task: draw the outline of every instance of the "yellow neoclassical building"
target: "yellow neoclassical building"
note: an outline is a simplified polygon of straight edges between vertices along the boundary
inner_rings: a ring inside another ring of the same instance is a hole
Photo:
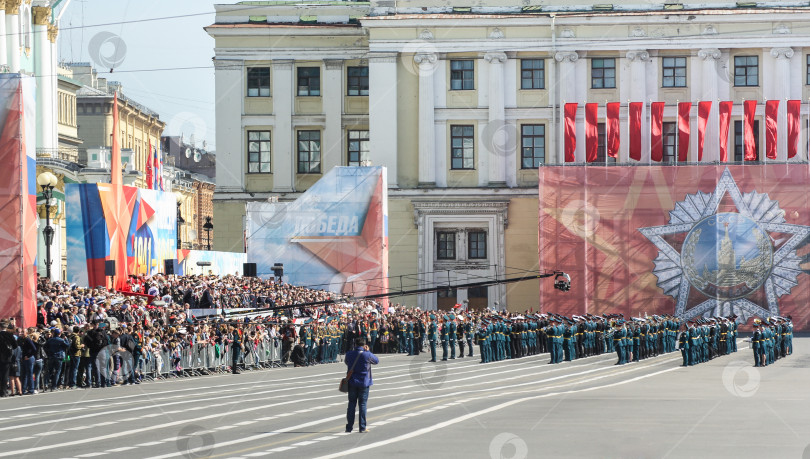
[[[388,167],[390,284],[397,289],[400,276],[418,275],[420,287],[471,282],[538,268],[538,167],[563,162],[562,106],[567,103],[599,102],[602,120],[605,101],[622,102],[621,129],[628,130],[626,101],[643,101],[645,122],[649,122],[649,102],[666,101],[663,136],[665,161],[674,162],[678,149],[676,101],[733,100],[731,148],[737,160],[742,154],[742,100],[808,99],[810,78],[808,6],[746,3],[725,0],[669,1],[616,0],[611,5],[566,0],[410,1],[374,0],[370,2],[244,2],[217,6],[216,22],[205,29],[215,40],[217,186],[214,198],[215,250],[243,251],[245,203],[272,198],[292,201],[334,166],[370,163]],[[461,290],[450,289],[402,300],[428,309],[462,302],[521,310],[538,306],[539,281]],[[618,163],[650,164],[649,131],[642,134],[642,161],[628,159],[628,142],[621,142]],[[584,114],[579,110],[576,159],[584,162]],[[704,149],[704,161],[717,161],[719,153],[717,142]],[[765,139],[763,113],[757,112],[757,139]],[[604,123],[599,123],[599,151],[605,161]],[[688,159],[696,162],[697,136],[692,136]],[[786,159],[784,136],[780,137],[778,159]],[[716,119],[710,120],[707,138],[716,137]]]

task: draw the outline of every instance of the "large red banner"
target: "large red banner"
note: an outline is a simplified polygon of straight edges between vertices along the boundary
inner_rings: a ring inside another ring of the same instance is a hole
[[[735,314],[746,322],[753,317],[792,316],[796,330],[810,330],[810,277],[810,194],[805,192],[810,173],[808,164],[654,166],[620,167],[588,166],[555,166],[539,168],[539,258],[541,270],[561,270],[571,275],[571,290],[567,293],[544,287],[540,290],[540,307],[545,311],[572,314],[617,312],[629,317],[657,314],[673,314],[686,318]]]

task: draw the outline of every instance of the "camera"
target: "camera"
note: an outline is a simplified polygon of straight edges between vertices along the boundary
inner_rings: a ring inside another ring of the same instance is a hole
[[[561,272],[556,274],[554,282],[554,288],[563,291],[570,291],[570,276],[563,272]]]

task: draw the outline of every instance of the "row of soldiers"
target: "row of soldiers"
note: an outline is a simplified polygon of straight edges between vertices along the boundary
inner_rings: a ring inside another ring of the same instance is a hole
[[[691,366],[708,361],[716,357],[729,354],[737,351],[737,343],[736,339],[738,335],[737,316],[732,315],[727,317],[699,318],[685,323],[678,340],[683,359],[683,366]]]
[[[766,321],[755,319],[753,327],[753,332],[751,340],[751,345],[754,355],[755,367],[766,366],[775,362],[775,360],[791,355],[793,350],[792,342],[793,336],[793,325],[790,316],[786,317],[770,318]]]

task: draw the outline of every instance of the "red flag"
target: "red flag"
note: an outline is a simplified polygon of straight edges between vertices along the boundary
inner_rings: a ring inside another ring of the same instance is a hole
[[[663,158],[663,146],[662,137],[664,102],[653,102],[651,105],[651,160],[660,162]]]
[[[766,118],[765,122],[766,132],[766,157],[769,159],[776,159],[777,155],[777,125],[779,101],[778,99],[776,100],[770,100],[766,101]]]
[[[787,156],[789,159],[795,157],[798,151],[798,145],[800,129],[800,116],[801,100],[788,100],[787,103],[787,152]]]
[[[643,102],[630,102],[629,107],[629,158],[639,161],[641,160],[641,115],[643,106]]]
[[[702,161],[706,128],[712,104],[712,101],[703,101],[698,103],[698,161]]]
[[[111,185],[122,185],[121,160],[120,152],[119,129],[119,119],[117,99],[117,92],[114,93],[113,114],[113,133],[111,159]]]
[[[575,162],[576,138],[576,115],[578,104],[576,103],[566,103],[564,107],[565,121],[564,148],[565,158],[565,162]]]
[[[607,156],[617,158],[620,144],[620,124],[619,120],[620,112],[620,103],[618,102],[606,103],[606,134]]]
[[[598,152],[598,139],[597,116],[598,104],[594,103],[587,103],[585,106],[585,126],[586,148],[586,162],[593,162],[597,160]]]
[[[730,124],[730,120],[733,103],[732,101],[723,101],[719,103],[719,130],[718,137],[719,141],[720,159],[721,162],[726,162],[729,160],[728,155],[728,140]]]
[[[146,163],[145,177],[146,183],[146,189],[152,189],[153,183],[153,170],[151,158],[152,147],[151,146],[151,139],[149,139],[148,144],[148,148],[146,158],[147,158]]]
[[[747,100],[743,102],[744,106],[744,161],[757,161],[757,155],[754,132],[754,120],[756,112],[757,100]]]
[[[685,162],[688,154],[690,134],[690,122],[691,102],[682,102],[678,104],[678,161]]]

